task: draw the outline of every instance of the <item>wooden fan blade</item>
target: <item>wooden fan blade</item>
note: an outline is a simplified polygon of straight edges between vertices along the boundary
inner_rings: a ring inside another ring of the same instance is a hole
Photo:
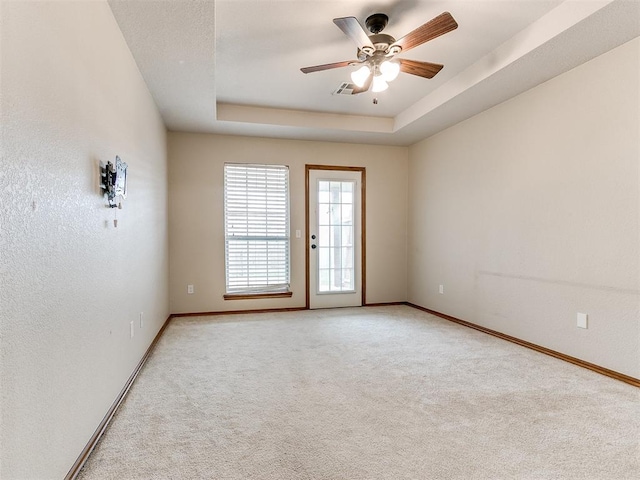
[[[443,67],[443,65],[439,64],[404,59],[400,59],[400,71],[414,75],[430,79],[434,77]]]
[[[360,62],[354,60],[352,61],[346,61],[327,64],[313,66],[309,67],[305,67],[300,69],[304,74],[315,72],[332,69],[349,66],[351,64]]]
[[[453,30],[459,26],[449,12],[444,12],[406,35],[395,42],[390,48],[390,50],[395,46],[399,46],[405,51],[418,46]]]
[[[372,54],[375,48],[367,33],[355,17],[342,17],[333,19],[333,21],[356,45],[360,49],[364,51],[368,54]]]
[[[362,87],[355,86],[357,87],[353,89],[352,94],[353,95],[362,93],[367,92],[370,88],[372,84],[373,76],[371,73],[365,82]]]

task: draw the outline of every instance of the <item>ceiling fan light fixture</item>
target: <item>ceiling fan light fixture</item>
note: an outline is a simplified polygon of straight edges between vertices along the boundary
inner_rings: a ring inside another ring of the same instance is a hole
[[[372,90],[374,92],[381,92],[387,89],[388,88],[388,84],[385,80],[382,75],[377,75],[373,77]]]
[[[382,63],[379,68],[382,76],[385,81],[388,82],[392,81],[396,79],[400,71],[400,66],[399,62],[387,60]]]
[[[444,67],[440,64],[405,59],[399,60],[391,60],[395,55],[410,50],[456,29],[458,25],[449,12],[443,12],[397,40],[389,34],[381,33],[388,21],[388,16],[380,13],[372,15],[366,19],[366,26],[372,34],[368,34],[355,16],[334,18],[333,22],[357,47],[357,60],[336,62],[301,68],[302,73],[310,73],[350,66],[361,65],[351,75],[352,84],[350,89],[353,95],[360,94],[371,90],[376,93],[386,90],[389,82],[394,80],[400,72],[431,79]]]
[[[371,73],[369,67],[365,65],[351,73],[351,78],[354,84],[359,87],[363,87],[367,79]]]

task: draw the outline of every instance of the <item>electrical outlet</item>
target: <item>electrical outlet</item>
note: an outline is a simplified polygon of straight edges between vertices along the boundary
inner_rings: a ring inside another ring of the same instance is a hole
[[[132,320],[130,323],[130,338],[133,338],[134,336],[135,329],[134,328],[134,323]]]
[[[190,284],[187,287],[187,293],[190,294],[194,294],[194,285]]]
[[[144,324],[143,319],[143,312],[140,312],[139,319],[139,325],[142,330]]]
[[[585,313],[577,313],[577,327],[580,328],[587,329],[588,327],[588,315]]]
[[[439,294],[444,294],[444,287],[441,283],[441,285],[439,285]]]

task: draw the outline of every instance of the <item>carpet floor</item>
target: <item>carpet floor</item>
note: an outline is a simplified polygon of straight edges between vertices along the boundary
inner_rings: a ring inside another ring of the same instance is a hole
[[[79,479],[346,479],[640,479],[640,389],[403,305],[314,311],[180,318],[173,319],[113,420],[79,475]]]

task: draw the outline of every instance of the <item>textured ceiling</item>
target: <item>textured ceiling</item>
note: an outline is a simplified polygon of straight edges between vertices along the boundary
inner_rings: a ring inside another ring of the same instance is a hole
[[[387,1],[185,0],[142,1],[138,0],[109,0],[112,11],[170,130],[235,134],[304,139],[408,145],[501,102],[640,35],[640,2],[633,0],[611,0]],[[385,92],[347,96],[331,94],[342,82],[348,81],[351,67],[307,74],[300,72],[300,67],[355,59],[354,44],[331,22],[335,17],[356,16],[363,25],[367,16],[380,11],[391,17],[384,32],[398,38],[444,11],[450,11],[460,28],[398,56],[404,58],[445,64],[444,69],[431,80],[401,73]]]

